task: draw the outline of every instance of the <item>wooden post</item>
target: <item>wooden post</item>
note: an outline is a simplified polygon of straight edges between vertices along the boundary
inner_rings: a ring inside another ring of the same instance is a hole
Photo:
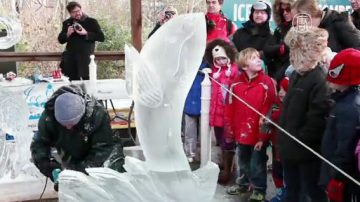
[[[131,20],[132,38],[132,42],[134,47],[139,51],[141,50],[142,44],[142,9],[141,0],[130,0],[131,2]]]

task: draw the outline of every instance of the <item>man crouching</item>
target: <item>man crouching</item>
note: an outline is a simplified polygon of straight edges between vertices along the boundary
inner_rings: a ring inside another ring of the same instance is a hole
[[[121,151],[116,153],[121,156],[123,160],[122,146],[113,144],[113,138],[109,115],[102,105],[92,97],[88,95],[78,86],[71,85],[62,87],[55,92],[45,104],[45,109],[40,118],[38,125],[38,131],[34,136],[30,148],[32,154],[32,158],[34,163],[41,173],[50,178],[55,184],[55,190],[57,190],[57,177],[61,170],[66,169],[74,170],[86,173],[85,168],[92,167],[102,167],[105,162],[114,150],[119,150],[119,146]],[[56,148],[59,158],[56,160],[51,154],[51,148]],[[115,168],[115,170],[121,171],[123,168]]]

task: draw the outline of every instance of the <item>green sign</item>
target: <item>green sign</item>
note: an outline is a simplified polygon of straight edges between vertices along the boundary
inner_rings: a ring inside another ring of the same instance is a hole
[[[256,2],[256,0],[225,0],[222,9],[225,15],[230,19],[239,27],[241,27],[242,23],[246,22],[249,18],[251,7],[254,2]],[[342,11],[351,11],[350,1],[348,0],[318,0],[319,4],[322,9],[328,7],[333,10]],[[274,28],[275,26],[274,22],[271,19],[271,27]],[[271,5],[272,7],[272,2]]]

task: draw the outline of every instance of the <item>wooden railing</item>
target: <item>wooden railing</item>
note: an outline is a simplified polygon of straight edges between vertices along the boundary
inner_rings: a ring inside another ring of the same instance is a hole
[[[62,52],[0,52],[0,62],[10,62],[14,61],[18,62],[31,61],[60,61],[61,59]],[[113,51],[98,51],[100,52],[95,52],[95,60],[125,60],[125,55],[123,52]]]

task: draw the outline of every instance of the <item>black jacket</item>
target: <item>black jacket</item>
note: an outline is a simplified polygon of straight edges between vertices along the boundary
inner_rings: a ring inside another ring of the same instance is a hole
[[[317,66],[316,68],[302,75],[298,74],[297,72],[293,73],[290,79],[289,90],[284,98],[283,109],[280,119],[280,126],[304,143],[319,153],[323,133],[325,128],[326,116],[328,112],[328,88],[325,79],[326,75],[321,66]],[[304,148],[285,134],[280,133],[278,137],[278,145],[281,157],[284,161],[293,161],[297,162],[311,160],[317,157]]]
[[[95,47],[95,41],[104,42],[104,35],[96,19],[88,17],[84,14],[84,19],[77,21],[88,33],[88,36],[80,35],[75,32],[68,37],[67,36],[67,31],[69,26],[73,26],[74,20],[70,18],[64,21],[62,25],[62,29],[58,36],[58,41],[62,44],[67,43],[65,51],[63,57],[63,62],[61,65],[64,74],[70,77],[71,80],[80,79],[77,77],[82,77],[86,78],[89,77],[89,66],[90,60],[89,56],[94,53]]]
[[[62,25],[62,29],[58,36],[58,41],[62,44],[67,43],[66,48],[66,50],[71,52],[76,51],[94,52],[95,45],[95,41],[98,41],[103,42],[104,40],[104,35],[96,19],[89,17],[85,16],[83,20],[79,21],[76,21],[88,32],[88,36],[84,36],[80,35],[75,32],[67,38],[67,33],[68,27],[73,25],[75,21],[73,20],[75,19],[70,18],[64,21]]]
[[[45,109],[41,116],[38,126],[38,132],[35,134],[30,148],[33,161],[35,164],[44,175],[52,178],[51,171],[55,168],[64,168],[81,171],[88,167],[100,167],[109,156],[113,149],[113,136],[109,116],[103,106],[93,98],[87,95],[78,86],[64,86],[57,90],[45,105]],[[60,95],[67,92],[78,94],[86,100],[86,112],[80,121],[72,130],[68,130],[57,122],[54,116],[54,106],[56,98]],[[62,165],[51,159],[50,148],[55,147],[62,161]]]
[[[251,21],[249,20],[243,24],[243,27],[237,30],[234,34],[232,40],[235,46],[239,52],[247,48],[251,47],[256,49],[257,50],[262,52],[267,40],[269,40],[272,35],[269,25],[269,23],[267,22],[259,26],[260,25],[256,25]]]
[[[360,30],[360,16],[359,12],[355,12],[355,10],[351,15],[352,21],[355,27],[359,30]]]
[[[264,52],[265,57],[267,60],[268,72],[269,76],[273,78],[279,83],[284,76],[285,72],[287,68],[290,64],[289,59],[289,48],[285,45],[284,40],[287,33],[291,27],[291,23],[287,23],[289,24],[281,24],[275,29],[274,34],[267,42],[263,50]],[[280,48],[283,44],[285,48],[284,52],[281,56]]]
[[[354,153],[357,143],[360,137],[360,91],[358,87],[352,87],[345,91],[336,93],[332,95],[335,105],[331,112],[327,122],[327,125],[322,142],[322,153],[324,157],[346,172],[351,175],[356,179],[359,179],[359,172],[357,168],[357,159]],[[323,163],[322,170],[322,184],[326,185],[331,178],[343,181],[347,178],[331,168],[325,163]]]
[[[326,29],[329,33],[328,45],[333,52],[338,52],[344,49],[349,48],[355,48],[360,50],[360,31],[356,29],[350,20],[348,15],[346,12],[340,13],[336,11],[330,10],[328,8],[324,8],[325,15],[320,23],[319,28]]]

